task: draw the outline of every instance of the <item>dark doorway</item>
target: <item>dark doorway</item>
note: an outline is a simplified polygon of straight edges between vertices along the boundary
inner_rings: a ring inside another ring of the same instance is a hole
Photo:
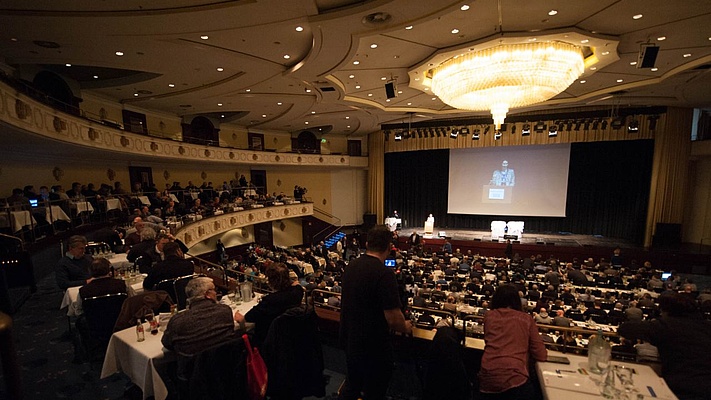
[[[251,183],[255,186],[258,194],[267,194],[268,192],[266,174],[266,170],[250,170],[250,179]]]
[[[320,154],[321,146],[320,142],[314,134],[310,131],[303,131],[294,139],[292,139],[292,146],[293,150],[303,153],[307,153]]]
[[[361,141],[359,140],[348,140],[348,155],[351,156],[360,156],[362,155],[361,150]]]
[[[264,134],[261,134],[249,132],[248,135],[248,141],[249,147],[251,150],[260,151],[264,151]]]
[[[253,225],[255,238],[255,243],[261,246],[269,247],[273,246],[273,241],[272,222],[266,222]]]
[[[122,114],[124,126],[124,129],[130,132],[142,134],[148,134],[147,122],[145,114],[135,112],[127,110],[122,110]]]
[[[153,184],[152,173],[152,167],[136,167],[132,166],[129,167],[130,187],[132,190],[136,183],[140,183],[144,189],[149,187]]]
[[[35,75],[32,83],[35,88],[48,97],[43,101],[57,109],[73,115],[80,115],[79,106],[79,99],[74,96],[69,85],[65,82],[63,78],[56,74],[48,71],[41,71]]]
[[[199,116],[193,119],[190,124],[182,124],[183,132],[183,141],[189,143],[206,145],[219,146],[219,129],[216,129],[211,121],[207,117]]]

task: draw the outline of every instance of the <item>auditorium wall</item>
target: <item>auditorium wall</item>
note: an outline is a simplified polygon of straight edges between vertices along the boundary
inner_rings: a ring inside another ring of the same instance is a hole
[[[707,246],[711,246],[711,201],[711,141],[705,141],[692,143],[692,155],[689,178],[689,194],[686,198],[686,211],[682,228],[682,241],[688,243],[698,243]]]

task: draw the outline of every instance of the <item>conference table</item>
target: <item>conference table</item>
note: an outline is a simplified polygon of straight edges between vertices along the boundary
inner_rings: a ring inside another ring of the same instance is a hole
[[[120,200],[116,198],[108,198],[110,199],[106,199],[106,211],[115,210],[113,209],[122,210],[122,206]]]
[[[156,335],[150,334],[149,324],[144,322],[145,340],[141,342],[137,341],[135,326],[113,334],[108,345],[101,373],[102,379],[122,371],[134,384],[142,389],[144,399],[153,397],[157,400],[165,400],[168,395],[168,390],[162,376],[166,375],[168,365],[176,360],[175,354],[162,346],[161,340],[163,333],[163,326]],[[257,294],[250,302],[244,302],[238,305],[229,303],[230,307],[244,315],[259,302],[261,296]]]
[[[54,205],[49,206],[51,207],[46,207],[45,210],[46,220],[51,223],[53,223],[61,220],[71,222],[71,219],[60,206]]]
[[[601,376],[593,374],[589,370],[586,357],[567,353],[562,353],[548,350],[548,355],[569,358],[570,364],[565,364],[546,362],[536,362],[536,370],[543,395],[546,400],[591,400],[605,398],[600,394],[601,384],[600,386]],[[634,390],[629,393],[630,400],[676,400],[677,398],[669,388],[663,378],[659,377],[651,367],[641,364],[613,361],[612,366],[623,366],[632,369],[633,375]],[[618,379],[614,379],[617,384],[616,388],[625,393]]]
[[[37,222],[29,211],[24,210],[20,210],[16,211],[6,211],[2,213],[9,216],[9,221],[7,217],[3,218],[0,218],[0,228],[4,227],[8,227],[12,228],[12,232],[18,232],[22,230],[26,226],[36,226]]]

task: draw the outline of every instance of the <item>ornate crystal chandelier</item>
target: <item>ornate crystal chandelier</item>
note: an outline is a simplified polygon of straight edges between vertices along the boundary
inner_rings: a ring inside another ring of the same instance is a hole
[[[497,129],[501,126],[510,108],[523,107],[545,101],[557,95],[566,89],[584,72],[584,59],[581,49],[577,46],[563,42],[536,42],[532,43],[499,45],[479,51],[471,52],[448,59],[432,70],[431,90],[444,102],[454,108],[474,111],[490,109]]]

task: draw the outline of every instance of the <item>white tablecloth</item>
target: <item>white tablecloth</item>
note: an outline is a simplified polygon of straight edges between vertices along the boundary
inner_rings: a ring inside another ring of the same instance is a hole
[[[594,380],[600,380],[599,376],[589,373],[586,357],[571,354],[548,351],[549,356],[553,355],[567,357],[570,361],[570,365],[545,362],[536,362],[536,370],[545,400],[584,400],[603,399],[598,386]],[[623,365],[634,369],[633,380],[638,393],[643,395],[645,399],[673,400],[677,399],[668,387],[665,381],[654,372],[649,366],[631,363],[613,361],[612,365]],[[636,394],[630,397],[635,398]],[[653,391],[653,395],[649,388]]]
[[[111,198],[113,199],[106,199],[106,203],[107,211],[115,209],[121,210],[122,208],[120,200],[115,198]]]
[[[10,211],[11,225],[14,233],[22,230],[24,226],[36,226],[37,222],[29,211]]]
[[[81,202],[74,202],[70,203],[70,206],[75,209],[76,209],[77,214],[84,212],[93,212],[94,210],[93,206],[89,202],[85,201]]]
[[[46,216],[46,220],[52,223],[61,220],[71,222],[71,220],[60,206],[52,205],[50,212],[50,208],[45,208]]]
[[[148,325],[144,323],[145,333],[145,341],[138,343],[134,326],[113,334],[108,346],[101,373],[101,379],[121,371],[128,376],[132,382],[142,389],[144,399],[152,396],[157,400],[163,400],[168,396],[168,391],[161,375],[165,373],[165,366],[176,359],[174,353],[164,349],[161,343],[163,332],[159,331],[158,335],[150,335]],[[238,305],[230,305],[234,310],[238,310],[244,315],[257,303],[259,295],[251,301]]]
[[[177,197],[173,194],[169,194],[170,199],[174,201],[175,203],[179,203],[179,201]]]
[[[150,206],[151,204],[147,196],[137,196],[137,197],[142,204],[145,205]]]

